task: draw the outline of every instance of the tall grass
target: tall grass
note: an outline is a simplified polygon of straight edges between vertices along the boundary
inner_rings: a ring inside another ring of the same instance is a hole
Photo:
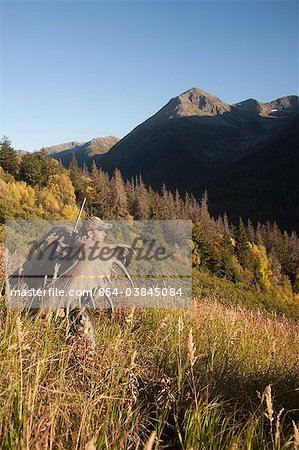
[[[291,320],[271,318],[237,307],[226,307],[216,302],[195,302],[191,310],[150,310],[109,318],[100,314],[96,321],[96,352],[92,361],[76,360],[71,344],[66,341],[66,323],[52,319],[33,319],[16,311],[1,308],[0,383],[1,449],[156,449],[160,448],[207,449],[275,449],[298,448],[298,415],[295,410],[298,405],[299,325]]]

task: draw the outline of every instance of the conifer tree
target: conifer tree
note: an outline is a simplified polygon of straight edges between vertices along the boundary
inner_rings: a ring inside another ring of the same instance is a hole
[[[224,229],[226,234],[231,236],[232,233],[230,232],[232,231],[230,227],[228,217],[226,212],[225,211],[223,218]]]
[[[124,182],[121,173],[118,169],[115,169],[110,185],[110,204],[112,213],[114,218],[125,218],[128,213],[128,207],[127,196]]]
[[[255,235],[256,237],[256,243],[259,245],[264,245],[263,233],[262,226],[260,222],[258,222]]]
[[[150,185],[148,192],[149,203],[150,209],[150,218],[155,219],[159,219],[159,209],[160,197],[158,193],[153,190],[151,186]]]
[[[216,272],[220,270],[221,266],[221,236],[217,229],[216,223],[211,217],[208,210],[208,203],[207,193],[205,192],[202,199],[197,215],[196,221],[194,221],[193,232],[193,238],[199,249],[201,254],[202,266],[206,268],[207,270]]]
[[[251,243],[255,243],[256,239],[255,235],[255,231],[251,221],[252,220],[248,219],[247,226],[247,233],[249,240]]]
[[[101,170],[97,168],[97,167],[94,161],[92,167],[91,175],[93,190],[93,197],[92,206],[93,214],[102,218],[111,219],[110,196],[110,181],[108,175]]]
[[[91,170],[91,176],[94,181],[98,175],[99,172],[95,161],[93,159]]]
[[[223,218],[219,213],[217,220],[216,219],[216,224],[218,231],[222,234],[224,234],[225,230],[224,229],[224,223]]]
[[[157,217],[161,220],[166,220],[168,219],[170,215],[169,198],[169,194],[165,184],[163,183],[162,187],[161,194],[159,197],[158,210],[159,217]]]
[[[45,159],[45,155],[40,152],[36,152],[34,153],[28,153],[23,156],[21,162],[20,167],[19,174],[18,178],[22,181],[24,181],[28,184],[32,186],[36,186],[41,187],[46,185],[49,179],[49,175],[47,169],[47,165]]]
[[[0,148],[0,165],[6,173],[8,173],[14,176],[18,175],[19,167],[19,158],[17,153],[13,148],[9,139],[5,136],[4,135],[2,141],[1,139]]]
[[[174,201],[175,203],[175,218],[178,219],[183,219],[184,211],[184,206],[183,201],[178,190],[176,188]]]
[[[134,212],[135,204],[135,186],[133,178],[131,180],[126,180],[125,185],[125,187],[127,198],[128,211],[130,215],[134,218],[135,218],[135,210]]]
[[[83,178],[83,174],[78,165],[76,157],[74,153],[73,152],[72,157],[69,166],[69,174],[75,190],[76,197],[78,202],[81,202],[85,196],[85,184]]]
[[[255,263],[253,256],[253,252],[249,248],[254,248],[248,244],[250,244],[249,239],[243,220],[240,217],[239,221],[239,225],[236,234],[236,253],[239,260],[243,268],[253,272]],[[262,245],[260,243],[260,248]]]
[[[150,210],[149,195],[147,190],[142,179],[141,174],[138,178],[136,185],[135,193],[134,212],[134,216],[138,219],[142,220],[146,220],[149,219],[150,215]]]
[[[202,198],[201,205],[199,205],[199,203],[193,194],[191,194],[190,198],[191,210],[190,220],[195,220],[200,216],[201,212],[202,204],[205,203],[207,211],[208,211],[207,202],[207,193],[206,191]]]
[[[191,219],[192,215],[192,211],[191,202],[190,196],[188,192],[185,193],[184,202],[184,219]]]

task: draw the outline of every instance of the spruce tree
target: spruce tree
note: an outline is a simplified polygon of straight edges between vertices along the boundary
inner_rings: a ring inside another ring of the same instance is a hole
[[[184,208],[183,201],[178,190],[176,188],[175,195],[175,200],[174,198],[175,206],[175,215],[176,219],[183,219],[184,213]]]
[[[75,190],[77,201],[81,202],[85,196],[85,184],[83,178],[83,174],[81,170],[78,165],[77,160],[73,152],[72,157],[69,166],[68,171],[69,169],[69,175]]]
[[[46,167],[45,161],[43,161],[43,155],[38,152],[33,153],[28,153],[23,156],[21,161],[19,173],[19,177],[18,177],[21,181],[25,181],[28,185],[42,187],[46,185],[49,177],[47,172]]]
[[[158,206],[158,218],[161,220],[163,220],[167,218],[168,214],[168,192],[165,184],[163,182],[161,193],[161,195],[159,195]]]
[[[128,214],[128,207],[127,196],[124,182],[121,173],[119,169],[115,169],[113,177],[110,184],[110,204],[112,212],[114,218],[125,218]]]
[[[0,148],[0,165],[6,173],[8,173],[14,176],[18,175],[19,167],[19,158],[17,153],[13,148],[9,139],[5,136],[4,135],[2,141],[1,139]]]
[[[150,213],[150,209],[149,196],[146,188],[142,179],[141,175],[140,175],[137,181],[135,192],[134,214],[136,218],[141,220],[145,220],[149,219]]]
[[[93,213],[101,218],[110,219],[112,218],[110,204],[110,183],[108,175],[101,170],[97,168],[95,162],[93,162],[91,173],[92,184],[93,190],[93,199],[92,203]]]
[[[254,259],[250,250],[249,245],[249,238],[243,221],[241,217],[239,220],[239,224],[238,228],[236,232],[236,253],[239,260],[241,264],[244,269],[253,270],[254,266],[255,266]]]
[[[135,196],[136,198],[135,191],[135,185],[133,177],[130,182],[128,179],[125,184],[125,187],[127,196],[128,210],[130,215],[131,215],[134,219],[136,215],[135,208]]]

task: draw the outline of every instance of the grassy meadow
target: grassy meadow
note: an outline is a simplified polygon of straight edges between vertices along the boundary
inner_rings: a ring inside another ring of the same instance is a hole
[[[1,356],[0,433],[1,449],[165,449],[232,449],[236,450],[299,449],[298,413],[299,397],[299,324],[293,319],[278,316],[239,304],[225,305],[212,290],[199,293],[195,288],[195,296],[192,309],[173,310],[119,311],[112,318],[100,313],[96,320],[96,351],[93,359],[75,358],[72,346],[67,341],[65,320],[34,318],[1,307],[0,350]]]

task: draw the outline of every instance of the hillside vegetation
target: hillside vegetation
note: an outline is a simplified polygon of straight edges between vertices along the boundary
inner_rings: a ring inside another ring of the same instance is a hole
[[[3,243],[5,219],[75,219],[82,199],[87,198],[87,212],[105,219],[191,219],[193,223],[193,306],[188,309],[117,310],[109,317],[103,310],[96,315],[96,350],[93,356],[73,351],[77,343],[69,338],[67,320],[51,315],[47,318],[31,317],[28,313],[5,308],[3,298],[0,310],[0,421],[0,447],[4,449],[130,449],[271,450],[299,448],[299,359],[298,355],[299,337],[299,241],[295,232],[289,233],[280,230],[275,223],[254,224],[240,220],[238,226],[231,225],[226,215],[214,218],[209,214],[207,193],[200,202],[188,193],[184,196],[165,187],[159,192],[146,188],[140,176],[126,183],[117,169],[111,178],[94,165],[91,171],[80,170],[74,157],[68,170],[42,152],[19,157],[6,139],[0,149],[0,205],[1,239]],[[4,248],[2,243],[0,275],[4,281],[3,257]]]

